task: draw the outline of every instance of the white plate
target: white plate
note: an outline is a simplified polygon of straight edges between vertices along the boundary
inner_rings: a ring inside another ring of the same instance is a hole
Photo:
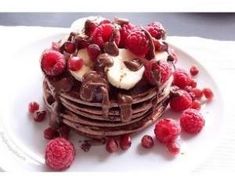
[[[44,164],[44,148],[47,142],[43,137],[43,129],[47,127],[47,122],[43,123],[35,123],[27,112],[28,102],[35,100],[42,103],[42,76],[39,64],[39,57],[42,51],[50,45],[51,41],[59,40],[63,35],[60,34],[37,41],[21,48],[16,54],[12,55],[11,64],[5,65],[1,71],[0,87],[2,90],[0,108],[0,167],[7,171],[48,171]],[[178,172],[191,171],[208,156],[217,143],[220,134],[222,130],[221,118],[223,117],[223,102],[219,90],[213,77],[200,63],[183,51],[175,47],[176,52],[179,60],[176,66],[188,69],[190,65],[194,64],[198,65],[200,69],[200,73],[197,79],[199,87],[211,87],[215,95],[215,100],[201,109],[206,121],[206,125],[201,133],[193,137],[182,135],[181,139],[182,149],[182,153],[175,158],[169,155],[164,147],[157,143],[153,149],[149,150],[142,149],[139,144],[142,136],[147,133],[153,136],[153,125],[133,138],[132,146],[128,151],[110,154],[105,151],[103,146],[92,147],[90,151],[86,153],[79,149],[78,136],[75,134],[72,139],[78,151],[75,161],[67,171],[139,171]],[[166,112],[165,116],[176,118],[178,116]],[[9,74],[10,73],[11,80],[9,83]]]

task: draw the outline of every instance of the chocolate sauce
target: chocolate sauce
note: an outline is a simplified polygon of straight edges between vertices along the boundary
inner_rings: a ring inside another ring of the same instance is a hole
[[[123,62],[129,70],[133,71],[137,71],[143,67],[143,64],[140,59],[134,59],[131,61],[125,61]]]
[[[110,54],[112,56],[118,56],[119,55],[119,51],[118,47],[115,42],[116,41],[109,41],[111,42],[106,42],[104,45],[104,52]]]
[[[155,58],[155,47],[152,36],[151,36],[149,32],[143,28],[142,27],[142,32],[143,30],[145,34],[149,41],[149,51],[147,55],[148,59],[150,60]]]
[[[127,95],[119,94],[118,97],[118,101],[120,109],[120,115],[122,122],[127,122],[131,120],[132,118],[132,106],[133,100],[131,96]]]

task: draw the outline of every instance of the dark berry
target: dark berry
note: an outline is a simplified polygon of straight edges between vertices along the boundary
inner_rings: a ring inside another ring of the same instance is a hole
[[[99,46],[96,44],[90,44],[87,48],[87,50],[88,54],[92,61],[96,61],[97,58],[100,53],[101,55],[101,50]]]
[[[49,127],[45,129],[44,132],[44,138],[50,140],[55,138],[58,137],[58,133],[57,130],[54,129],[50,127]]]
[[[154,145],[154,141],[152,137],[148,135],[145,135],[142,137],[141,144],[144,148],[148,148],[148,149],[153,147]]]
[[[33,113],[39,109],[39,104],[36,102],[30,102],[28,106],[28,111],[31,113]]]
[[[86,20],[84,30],[85,28],[85,34],[89,36],[91,36],[91,35],[94,31],[97,26],[97,23],[94,21],[90,20]]]
[[[190,72],[192,76],[196,76],[199,72],[199,69],[195,66],[193,66],[190,68]]]
[[[41,122],[45,119],[46,115],[46,111],[36,111],[35,113],[34,111],[33,118],[36,122]]]
[[[130,148],[131,144],[132,144],[130,135],[128,134],[126,135],[122,135],[120,138],[120,148],[123,150],[128,150],[126,149]]]
[[[69,58],[68,61],[68,68],[72,71],[77,71],[81,69],[84,64],[84,63],[83,59],[78,56],[73,56]]]
[[[119,148],[117,140],[113,138],[111,138],[107,140],[106,145],[106,151],[110,153],[112,153],[118,151],[118,147]]]
[[[60,127],[59,127],[57,131],[60,137],[62,137],[66,139],[70,138],[69,137],[70,129],[68,126],[64,125]]]
[[[68,41],[64,43],[64,49],[66,52],[71,54],[75,52],[76,48],[75,44],[69,41]]]
[[[209,101],[211,101],[213,99],[214,95],[211,89],[209,88],[204,88],[202,91],[204,95],[207,99]]]

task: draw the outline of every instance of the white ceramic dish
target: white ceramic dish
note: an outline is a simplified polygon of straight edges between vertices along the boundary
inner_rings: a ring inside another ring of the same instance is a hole
[[[47,122],[41,123],[35,123],[31,118],[27,111],[28,103],[34,100],[39,101],[43,106],[42,99],[42,76],[39,64],[39,58],[42,51],[49,46],[51,41],[58,40],[65,35],[61,34],[39,40],[24,47],[13,55],[11,60],[8,65],[2,66],[5,70],[1,70],[0,76],[0,88],[2,89],[0,106],[0,166],[3,170],[10,171],[48,171],[44,164],[44,148],[47,142],[43,137],[43,129],[47,127]],[[179,60],[176,66],[188,69],[193,64],[199,65],[200,73],[198,77],[198,87],[210,86],[213,90],[215,95],[214,101],[204,106],[201,111],[206,119],[206,125],[201,133],[194,137],[190,137],[183,134],[180,142],[182,146],[181,154],[174,158],[171,157],[163,146],[157,143],[153,149],[149,150],[142,149],[139,144],[142,136],[145,134],[153,135],[153,125],[133,138],[132,146],[128,151],[112,154],[107,153],[104,149],[104,146],[98,146],[92,147],[90,151],[86,153],[79,149],[78,136],[74,133],[72,140],[78,151],[75,161],[67,171],[137,171],[178,172],[191,171],[208,156],[217,143],[222,130],[222,126],[221,119],[223,115],[223,103],[222,98],[215,81],[212,75],[206,71],[205,67],[179,48],[175,47],[176,52]],[[165,116],[176,118],[178,116],[171,113],[166,112]],[[173,48],[175,43],[172,43]]]

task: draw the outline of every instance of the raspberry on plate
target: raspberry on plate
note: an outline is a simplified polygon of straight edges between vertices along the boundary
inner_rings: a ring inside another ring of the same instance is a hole
[[[113,138],[110,138],[106,143],[106,151],[110,153],[112,153],[118,151],[119,147],[117,140]]]
[[[172,155],[176,155],[179,154],[180,150],[180,145],[176,142],[169,142],[171,143],[167,143],[166,146],[168,150]]]
[[[194,64],[192,67],[191,65],[190,72],[192,76],[196,76],[199,72],[199,70]]]
[[[199,110],[201,109],[201,105],[200,101],[196,100],[195,99],[192,103],[190,108],[196,109]]]
[[[188,133],[192,134],[196,134],[200,132],[204,126],[205,125],[205,121],[203,117],[199,111],[194,109],[186,109],[182,114],[180,118],[180,123],[182,130],[183,130]]]
[[[130,33],[126,40],[126,48],[130,50],[133,53],[138,56],[144,57],[147,54],[148,50],[148,41],[144,32],[140,30],[138,30]]]
[[[150,63],[145,64],[145,73],[144,71],[145,76],[150,84],[155,85],[159,83],[160,81],[160,84],[164,84],[170,77],[172,74],[172,66],[168,63],[165,61],[157,61],[154,59],[150,61],[148,62]]]
[[[46,147],[45,154],[45,161],[47,166],[52,169],[58,171],[66,169],[70,166],[74,159],[75,155],[75,150],[73,144],[67,140],[63,138],[55,138],[57,139],[50,140]]]
[[[157,39],[164,39],[166,34],[166,32],[162,24],[158,22],[154,22],[150,24],[146,27],[147,31],[151,34],[151,36]]]
[[[126,44],[126,40],[131,31],[132,31],[136,28],[135,25],[134,25],[130,23],[122,25],[121,29],[120,30],[120,40],[119,47],[124,48]]]
[[[172,119],[167,118],[165,119],[161,119],[155,126],[154,132],[156,136],[156,138],[162,143],[166,143],[164,144],[175,141],[176,139],[179,135],[181,131],[180,127],[179,126],[176,121]]]
[[[183,89],[187,86],[191,86],[191,78],[184,70],[178,69],[174,72],[174,79],[173,84],[181,88],[182,89]]]
[[[144,135],[141,140],[141,143],[142,147],[147,148],[148,149],[153,147],[154,145],[154,141],[152,137],[148,135]]]
[[[211,89],[209,88],[204,88],[202,91],[204,95],[207,99],[209,101],[211,101],[213,99],[214,95]]]
[[[129,134],[127,134],[120,137],[120,147],[122,150],[126,150],[130,148],[132,143],[131,138]]]
[[[177,90],[175,93],[174,91],[170,99],[170,106],[172,110],[176,112],[180,112],[190,107],[192,103],[192,99],[190,95],[187,91],[183,90]]]
[[[57,51],[50,49],[44,51],[41,57],[41,66],[42,70],[46,75],[51,76],[57,76],[64,72],[66,68],[66,64],[64,55]]]
[[[30,102],[28,106],[28,111],[33,114],[35,112],[39,109],[39,104],[36,102]]]

